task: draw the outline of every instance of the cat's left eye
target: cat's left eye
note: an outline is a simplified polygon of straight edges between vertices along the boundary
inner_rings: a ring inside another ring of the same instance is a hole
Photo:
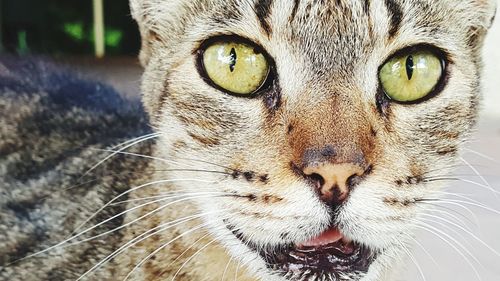
[[[392,58],[383,65],[379,73],[379,77],[383,90],[389,98],[398,102],[415,102],[423,99],[432,93],[442,78],[444,71],[443,66],[444,64],[442,59],[434,53],[430,51],[415,51],[401,55],[397,55]]]
[[[213,43],[205,48],[202,55],[201,63],[205,73],[214,85],[230,93],[243,96],[247,96],[251,95],[257,91],[263,86],[270,71],[270,66],[267,59],[263,53],[259,51],[257,47],[253,46],[249,43],[220,41]]]

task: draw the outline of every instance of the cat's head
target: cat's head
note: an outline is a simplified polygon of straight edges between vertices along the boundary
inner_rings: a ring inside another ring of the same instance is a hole
[[[139,24],[143,40],[141,60],[145,68],[142,91],[144,103],[154,125],[162,135],[157,143],[162,157],[180,164],[169,165],[180,170],[169,174],[171,178],[190,178],[210,182],[186,181],[175,184],[181,189],[192,192],[219,192],[196,199],[201,212],[206,212],[208,227],[238,260],[248,263],[249,269],[265,280],[357,280],[365,276],[367,281],[377,279],[394,260],[403,255],[415,229],[425,227],[418,218],[439,194],[443,177],[447,176],[458,158],[461,146],[476,121],[480,91],[480,47],[494,14],[494,1],[478,0],[421,0],[344,0],[340,1],[286,0],[223,0],[199,1],[177,0],[131,0],[132,14]]]

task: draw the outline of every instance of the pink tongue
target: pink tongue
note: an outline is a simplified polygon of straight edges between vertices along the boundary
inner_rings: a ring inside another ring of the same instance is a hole
[[[321,234],[317,237],[305,242],[300,244],[299,246],[310,247],[315,247],[322,246],[330,244],[337,242],[343,238],[343,236],[339,231],[339,230],[334,228],[326,231]]]

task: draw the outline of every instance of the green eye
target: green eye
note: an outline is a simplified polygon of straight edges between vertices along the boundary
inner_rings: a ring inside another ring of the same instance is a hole
[[[232,93],[240,95],[248,95],[252,94],[259,89],[265,82],[270,69],[269,64],[265,56],[261,53],[256,51],[255,47],[244,43],[228,42],[218,42],[207,47],[203,54],[202,62],[207,75],[214,84]]]
[[[430,94],[435,88],[439,82],[443,74],[443,65],[441,59],[431,52],[427,51],[418,51],[402,56],[397,56],[389,60],[381,69],[379,75],[380,81],[385,92],[391,99],[401,102],[412,102],[423,98]]]

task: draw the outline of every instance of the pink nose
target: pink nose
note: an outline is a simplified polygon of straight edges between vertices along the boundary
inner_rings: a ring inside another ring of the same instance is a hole
[[[337,205],[346,200],[355,181],[363,175],[366,171],[360,166],[355,164],[349,163],[333,164],[326,162],[303,168],[303,172],[307,179],[311,180],[315,186],[320,196],[320,199],[329,205]]]

